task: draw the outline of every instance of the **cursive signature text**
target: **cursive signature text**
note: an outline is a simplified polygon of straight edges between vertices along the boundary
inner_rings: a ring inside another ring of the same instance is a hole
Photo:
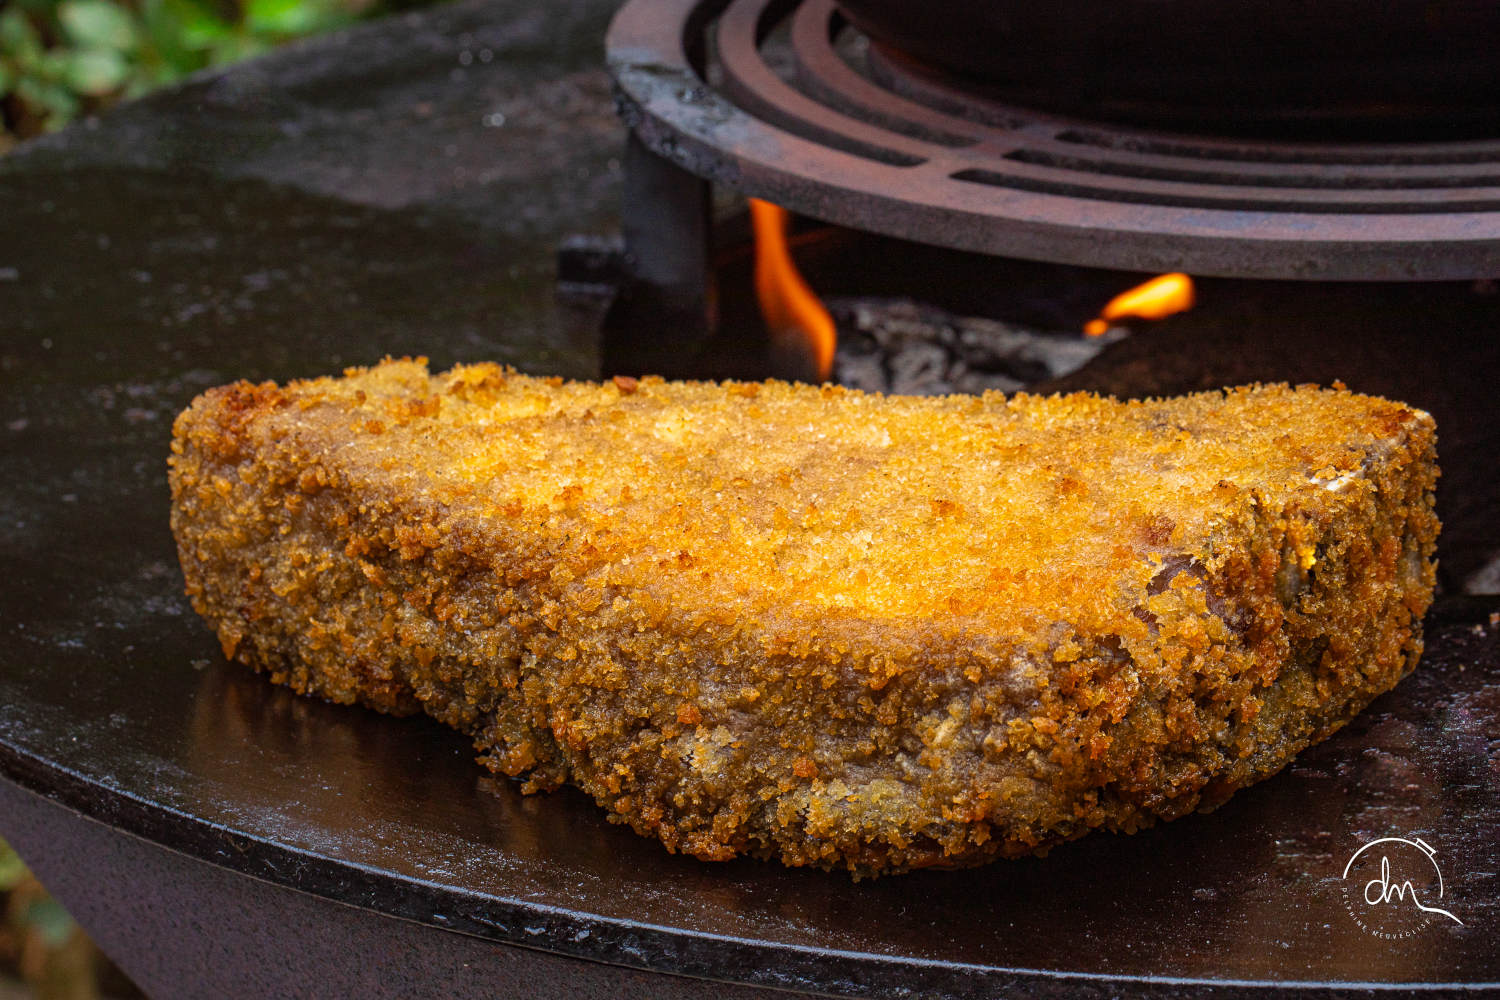
[[[1449,911],[1441,908],[1428,906],[1422,903],[1413,884],[1409,879],[1400,883],[1392,883],[1390,876],[1390,867],[1388,858],[1382,855],[1379,877],[1368,882],[1364,890],[1364,897],[1367,904],[1374,905],[1391,903],[1393,899],[1404,900],[1409,893],[1412,902],[1420,911],[1443,915],[1463,927],[1462,921]]]

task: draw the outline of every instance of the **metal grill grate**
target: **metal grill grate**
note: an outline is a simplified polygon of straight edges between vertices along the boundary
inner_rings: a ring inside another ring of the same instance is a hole
[[[954,248],[1018,257],[1135,270],[1183,270],[1206,275],[1343,280],[1428,280],[1491,277],[1500,272],[1500,140],[1438,143],[1344,144],[1234,140],[1152,132],[1061,118],[1003,104],[910,68],[900,57],[863,42],[828,0],[631,0],[618,15],[607,43],[625,117],[648,148],[696,174],[831,222]]]

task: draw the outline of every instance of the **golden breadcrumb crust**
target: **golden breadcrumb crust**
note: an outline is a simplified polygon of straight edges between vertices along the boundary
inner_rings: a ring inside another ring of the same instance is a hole
[[[870,874],[1028,854],[1100,827],[1125,831],[1215,805],[1330,733],[1415,666],[1433,585],[1435,438],[1431,416],[1398,403],[1338,391],[1272,385],[1128,404],[1089,396],[904,398],[779,383],[562,382],[475,364],[432,377],[419,358],[282,386],[240,383],[204,393],[177,419],[171,460],[172,522],[192,604],[216,629],[226,654],[302,692],[394,712],[423,711],[473,736],[488,766],[540,789],[571,781],[639,832],[707,860],[746,853]]]

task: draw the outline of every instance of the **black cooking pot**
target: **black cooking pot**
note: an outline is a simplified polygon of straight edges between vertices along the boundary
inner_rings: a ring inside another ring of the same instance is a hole
[[[1326,127],[1341,133],[1371,131],[1392,137],[1495,134],[1500,104],[1500,5],[1486,0],[1059,0],[1041,3],[1000,0],[838,0],[848,19],[880,44],[882,52],[936,72],[965,77],[1004,98],[1043,109],[1139,123],[1244,131],[1270,130],[1317,134]]]

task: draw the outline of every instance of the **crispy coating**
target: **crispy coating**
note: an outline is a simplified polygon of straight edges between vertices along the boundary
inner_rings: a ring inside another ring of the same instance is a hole
[[[574,782],[620,821],[702,859],[750,854],[868,874],[1032,854],[1097,828],[1127,831],[1214,805],[1328,735],[1416,665],[1433,586],[1435,435],[1431,416],[1398,403],[1334,390],[1270,385],[1130,404],[1090,396],[901,398],[778,383],[562,382],[476,364],[431,377],[421,359],[286,385],[240,383],[204,393],[177,419],[170,466],[173,529],[193,606],[217,629],[225,654],[303,692],[392,712],[424,711],[474,737],[487,765],[538,790]]]

